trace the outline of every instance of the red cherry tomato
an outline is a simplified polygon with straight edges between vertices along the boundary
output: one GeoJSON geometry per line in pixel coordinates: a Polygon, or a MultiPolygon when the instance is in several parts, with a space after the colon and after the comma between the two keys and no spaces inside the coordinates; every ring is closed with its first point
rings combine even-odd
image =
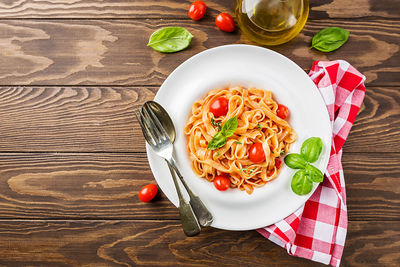
{"type": "Polygon", "coordinates": [[[218,28],[223,31],[229,32],[233,32],[235,29],[235,23],[233,19],[229,14],[225,13],[221,13],[216,17],[215,22],[218,28]]]}
{"type": "Polygon", "coordinates": [[[194,20],[199,20],[205,15],[206,11],[206,5],[204,2],[200,1],[195,1],[190,5],[188,13],[189,17],[193,19],[194,20]]]}
{"type": "Polygon", "coordinates": [[[210,106],[210,112],[216,117],[222,116],[227,114],[228,112],[229,106],[229,102],[226,98],[222,97],[219,97],[212,102],[210,106]]]}
{"type": "Polygon", "coordinates": [[[284,119],[289,116],[289,111],[287,107],[283,105],[279,104],[277,109],[277,113],[278,117],[282,118],[280,119],[284,119]]]}
{"type": "Polygon", "coordinates": [[[279,169],[282,163],[282,160],[279,158],[275,158],[275,165],[277,169],[279,169]]]}
{"type": "Polygon", "coordinates": [[[266,159],[265,154],[262,143],[254,143],[250,148],[248,152],[249,152],[249,158],[252,162],[257,163],[263,162],[266,159]]]}
{"type": "Polygon", "coordinates": [[[139,199],[143,202],[148,202],[152,200],[157,194],[158,190],[157,186],[153,184],[149,184],[145,186],[140,190],[138,197],[139,195],[139,199]]]}
{"type": "Polygon", "coordinates": [[[230,180],[227,176],[221,175],[214,177],[214,185],[219,191],[223,191],[227,190],[230,186],[230,180]]]}

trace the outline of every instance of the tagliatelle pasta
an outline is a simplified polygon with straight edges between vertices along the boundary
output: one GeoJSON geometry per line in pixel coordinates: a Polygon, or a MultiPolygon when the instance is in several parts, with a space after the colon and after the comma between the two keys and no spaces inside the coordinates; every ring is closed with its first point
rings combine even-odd
{"type": "Polygon", "coordinates": [[[272,92],[254,88],[233,87],[229,88],[212,90],[202,99],[193,104],[189,119],[183,131],[187,137],[189,155],[194,173],[212,182],[217,175],[227,175],[230,180],[230,187],[247,191],[250,195],[256,187],[260,187],[279,176],[280,167],[276,163],[283,153],[288,153],[291,144],[296,140],[297,135],[286,120],[282,119],[277,115],[278,103],[272,99],[272,92]],[[212,138],[220,130],[218,125],[223,125],[226,121],[236,115],[238,122],[238,126],[232,136],[228,137],[226,142],[222,147],[212,150],[206,148],[212,138]],[[213,101],[221,96],[229,100],[227,115],[214,118],[213,113],[210,112],[210,106],[213,101]],[[261,143],[265,154],[265,160],[256,164],[249,159],[249,149],[255,143],[261,143]]]}

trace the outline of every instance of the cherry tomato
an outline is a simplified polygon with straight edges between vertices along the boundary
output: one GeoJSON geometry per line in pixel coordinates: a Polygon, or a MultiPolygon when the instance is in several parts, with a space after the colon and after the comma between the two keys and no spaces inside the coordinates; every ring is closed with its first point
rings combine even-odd
{"type": "Polygon", "coordinates": [[[275,158],[275,165],[277,169],[279,169],[282,163],[282,160],[279,158],[275,158]]]}
{"type": "Polygon", "coordinates": [[[230,181],[229,177],[228,177],[224,175],[219,175],[214,178],[214,185],[219,191],[223,191],[227,190],[230,186],[230,181]]]}
{"type": "Polygon", "coordinates": [[[287,107],[283,105],[279,104],[278,103],[277,113],[278,117],[282,118],[280,119],[284,119],[289,116],[289,111],[287,107]]]}
{"type": "Polygon", "coordinates": [[[189,17],[193,19],[194,20],[199,20],[205,15],[206,11],[206,5],[204,2],[200,1],[195,1],[190,5],[188,13],[189,17]]]}
{"type": "Polygon", "coordinates": [[[158,190],[157,186],[153,184],[149,184],[145,186],[140,190],[138,197],[139,195],[139,199],[143,202],[148,202],[152,200],[157,194],[158,190]]]}
{"type": "Polygon", "coordinates": [[[215,22],[218,28],[223,31],[229,32],[233,32],[235,29],[235,23],[233,19],[229,14],[225,13],[221,13],[216,17],[215,22]]]}
{"type": "Polygon", "coordinates": [[[229,102],[226,98],[222,97],[219,97],[212,102],[210,106],[210,112],[216,117],[222,116],[227,114],[228,112],[229,106],[229,102]]]}
{"type": "Polygon", "coordinates": [[[262,143],[254,143],[250,148],[248,152],[249,152],[249,158],[252,162],[257,163],[263,162],[266,159],[265,154],[262,143]]]}

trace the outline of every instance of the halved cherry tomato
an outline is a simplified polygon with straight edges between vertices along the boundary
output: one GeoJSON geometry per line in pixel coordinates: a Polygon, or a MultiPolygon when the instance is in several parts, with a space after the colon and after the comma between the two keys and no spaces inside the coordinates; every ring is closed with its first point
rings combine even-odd
{"type": "Polygon", "coordinates": [[[235,23],[233,19],[229,14],[225,13],[221,13],[216,17],[215,22],[218,28],[223,31],[229,32],[233,32],[235,29],[235,23]]]}
{"type": "Polygon", "coordinates": [[[216,117],[222,116],[227,114],[228,112],[229,106],[229,102],[226,98],[222,97],[219,97],[212,102],[210,106],[210,112],[216,117]]]}
{"type": "Polygon", "coordinates": [[[219,175],[214,178],[214,185],[219,191],[223,191],[227,190],[230,186],[230,181],[229,177],[228,177],[224,175],[219,175]]]}
{"type": "Polygon", "coordinates": [[[278,103],[277,113],[278,117],[282,118],[280,119],[284,119],[289,116],[289,111],[287,107],[283,105],[279,104],[278,103]]]}
{"type": "Polygon", "coordinates": [[[250,148],[248,152],[249,154],[249,158],[252,162],[256,163],[259,163],[265,161],[266,158],[262,143],[254,143],[250,148]]]}
{"type": "Polygon", "coordinates": [[[157,186],[153,184],[149,184],[145,186],[140,190],[138,197],[139,195],[139,199],[143,202],[148,202],[152,200],[157,194],[158,190],[157,186]]]}
{"type": "Polygon", "coordinates": [[[282,163],[282,160],[279,158],[275,158],[275,165],[277,169],[279,169],[282,163]]]}
{"type": "Polygon", "coordinates": [[[190,5],[188,13],[189,17],[193,19],[194,20],[199,20],[205,15],[206,11],[206,5],[204,2],[200,1],[195,1],[190,5]]]}

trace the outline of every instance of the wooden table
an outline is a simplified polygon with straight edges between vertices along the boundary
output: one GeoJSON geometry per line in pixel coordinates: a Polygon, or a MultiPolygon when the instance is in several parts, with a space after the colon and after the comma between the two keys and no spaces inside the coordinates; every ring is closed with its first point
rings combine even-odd
{"type": "MultiPolygon", "coordinates": [[[[193,55],[208,48],[226,44],[251,42],[237,32],[230,34],[219,31],[214,24],[214,17],[221,11],[233,13],[234,0],[209,0],[207,15],[200,23],[186,17],[190,1],[150,0],[26,0],[6,1],[0,3],[0,218],[0,265],[13,266],[39,265],[58,266],[76,265],[101,266],[316,266],[320,264],[288,256],[285,250],[273,244],[254,231],[231,232],[207,228],[198,237],[186,238],[181,230],[177,209],[164,197],[153,203],[141,203],[137,196],[139,189],[154,180],[147,161],[143,138],[132,111],[154,96],[161,84],[174,68],[193,55]],[[161,26],[185,26],[195,36],[189,48],[176,54],[161,54],[146,46],[150,34],[161,26]]],[[[312,0],[310,17],[305,28],[297,38],[287,44],[271,48],[292,59],[308,72],[313,60],[345,59],[367,76],[367,90],[363,106],[344,148],[343,162],[348,194],[349,228],[342,266],[400,266],[400,74],[400,2],[396,0],[336,0],[330,1],[312,0]],[[339,26],[351,31],[349,42],[337,51],[326,54],[309,49],[310,40],[317,31],[328,26],[339,26]]]]}

